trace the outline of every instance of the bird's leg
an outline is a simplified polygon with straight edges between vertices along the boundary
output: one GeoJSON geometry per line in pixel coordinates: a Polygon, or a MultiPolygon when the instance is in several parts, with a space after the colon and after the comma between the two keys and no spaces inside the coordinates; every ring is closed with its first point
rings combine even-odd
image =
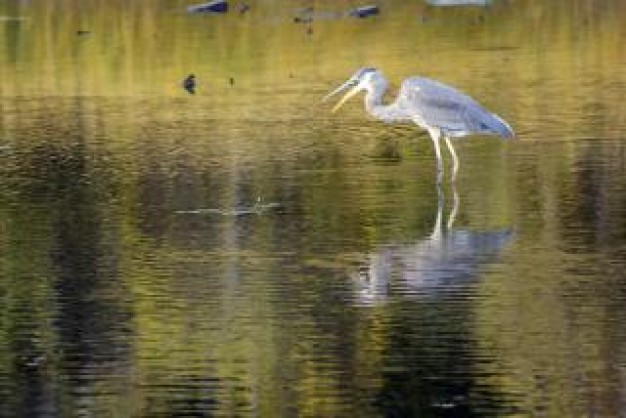
{"type": "Polygon", "coordinates": [[[434,226],[429,239],[436,240],[441,239],[442,231],[442,220],[444,204],[444,194],[440,183],[437,183],[437,214],[434,226]]]}
{"type": "Polygon", "coordinates": [[[453,166],[452,179],[453,183],[455,181],[459,166],[459,161],[457,155],[449,137],[445,135],[445,141],[453,160],[453,166]]]}
{"type": "Polygon", "coordinates": [[[432,140],[437,160],[437,182],[439,185],[442,181],[443,175],[443,163],[440,150],[440,144],[439,142],[441,134],[440,130],[436,128],[430,128],[428,130],[432,140]]]}
{"type": "Polygon", "coordinates": [[[459,206],[459,196],[456,187],[455,183],[452,183],[453,199],[453,207],[449,215],[447,223],[447,228],[448,230],[452,229],[454,223],[458,212],[459,206]]]}

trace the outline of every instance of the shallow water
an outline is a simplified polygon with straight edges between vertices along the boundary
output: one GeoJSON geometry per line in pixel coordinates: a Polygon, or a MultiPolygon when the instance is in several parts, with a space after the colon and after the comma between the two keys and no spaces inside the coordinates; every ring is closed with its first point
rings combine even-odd
{"type": "Polygon", "coordinates": [[[413,2],[379,1],[380,15],[364,19],[350,18],[336,2],[258,2],[245,15],[187,16],[183,1],[123,2],[31,1],[0,4],[0,300],[0,415],[5,416],[620,416],[626,408],[625,382],[626,154],[624,4],[620,1],[495,1],[487,7],[434,7],[413,2]],[[333,114],[321,98],[363,64],[380,67],[396,88],[404,77],[420,73],[457,86],[506,119],[519,134],[514,142],[481,137],[457,143],[462,168],[457,184],[436,188],[434,155],[427,135],[411,125],[388,125],[369,119],[357,99],[333,114]],[[179,84],[191,72],[198,77],[197,93],[189,96],[179,84]],[[316,6],[310,22],[293,22],[310,5],[316,6]]]}

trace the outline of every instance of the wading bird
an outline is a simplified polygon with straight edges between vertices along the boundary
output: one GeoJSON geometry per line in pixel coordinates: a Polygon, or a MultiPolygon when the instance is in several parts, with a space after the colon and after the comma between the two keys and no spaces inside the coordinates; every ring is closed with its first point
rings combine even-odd
{"type": "Polygon", "coordinates": [[[412,122],[428,131],[432,140],[437,160],[437,182],[441,183],[443,172],[443,164],[440,149],[440,140],[443,136],[453,161],[452,182],[456,177],[459,166],[459,161],[450,139],[476,134],[497,135],[505,139],[511,139],[514,135],[512,128],[500,117],[486,110],[470,97],[451,87],[437,81],[420,77],[412,77],[405,80],[402,84],[397,97],[393,103],[386,105],[381,100],[388,86],[388,82],[379,70],[372,68],[362,68],[357,71],[343,84],[324,97],[323,101],[346,89],[351,88],[333,108],[333,112],[340,108],[346,101],[359,92],[365,90],[365,107],[368,113],[385,122],[412,122]]]}

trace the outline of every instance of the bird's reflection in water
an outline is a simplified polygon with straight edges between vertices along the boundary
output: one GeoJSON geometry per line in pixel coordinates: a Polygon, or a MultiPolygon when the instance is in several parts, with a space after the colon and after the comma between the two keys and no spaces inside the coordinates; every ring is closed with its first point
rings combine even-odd
{"type": "Polygon", "coordinates": [[[514,236],[513,228],[479,231],[463,229],[457,229],[453,227],[459,208],[459,197],[457,191],[453,189],[453,205],[445,225],[443,225],[443,215],[445,199],[443,191],[438,186],[438,204],[434,227],[430,235],[409,245],[400,245],[392,244],[386,245],[369,254],[358,272],[353,275],[357,286],[357,303],[368,305],[379,303],[394,295],[421,296],[426,297],[460,289],[477,276],[481,268],[490,263],[494,262],[502,249],[514,236]]]}

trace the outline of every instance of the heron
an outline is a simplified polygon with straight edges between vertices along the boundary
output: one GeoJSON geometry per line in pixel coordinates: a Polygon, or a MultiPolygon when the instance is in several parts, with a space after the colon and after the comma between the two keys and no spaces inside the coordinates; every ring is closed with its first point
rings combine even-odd
{"type": "Polygon", "coordinates": [[[358,70],[345,82],[324,97],[323,101],[345,90],[350,89],[333,108],[332,112],[336,111],[348,100],[361,91],[366,91],[364,102],[366,111],[373,116],[385,122],[411,122],[428,131],[433,144],[437,160],[437,182],[441,183],[443,176],[443,163],[440,148],[441,137],[445,141],[453,162],[452,181],[455,182],[459,167],[459,159],[450,139],[464,137],[475,134],[496,135],[508,140],[514,137],[514,132],[510,125],[497,115],[488,111],[469,96],[450,86],[435,80],[423,77],[411,77],[404,80],[395,101],[389,104],[384,104],[382,98],[388,86],[388,82],[382,73],[375,68],[367,67],[358,70]]]}

